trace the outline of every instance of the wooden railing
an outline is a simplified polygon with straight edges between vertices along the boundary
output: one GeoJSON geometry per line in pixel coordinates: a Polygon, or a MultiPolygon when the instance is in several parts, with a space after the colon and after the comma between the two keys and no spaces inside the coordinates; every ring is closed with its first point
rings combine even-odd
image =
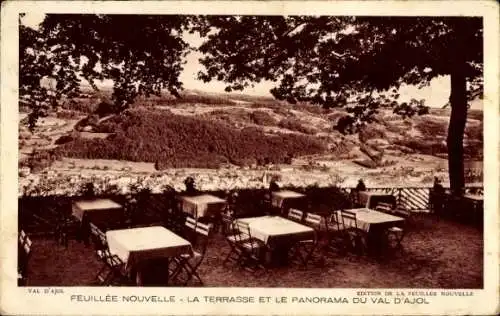
{"type": "MultiPolygon", "coordinates": [[[[389,194],[395,196],[396,198],[397,205],[402,207],[407,210],[412,211],[429,211],[431,207],[430,204],[430,193],[433,186],[424,186],[422,187],[377,187],[367,188],[367,191],[384,194],[389,194]]],[[[484,190],[481,185],[467,185],[465,189],[465,193],[471,193],[483,195],[484,190]]],[[[342,190],[348,194],[355,188],[342,188],[342,190]]]]}

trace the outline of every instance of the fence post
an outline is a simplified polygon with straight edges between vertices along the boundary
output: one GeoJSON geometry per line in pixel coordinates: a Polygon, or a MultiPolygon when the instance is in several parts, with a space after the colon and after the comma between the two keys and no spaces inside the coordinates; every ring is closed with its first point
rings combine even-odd
{"type": "Polygon", "coordinates": [[[398,188],[398,200],[397,204],[401,206],[402,206],[402,188],[398,188]]]}
{"type": "Polygon", "coordinates": [[[433,193],[432,188],[428,188],[428,195],[427,206],[430,213],[434,212],[433,211],[433,207],[432,202],[431,203],[433,193]]]}

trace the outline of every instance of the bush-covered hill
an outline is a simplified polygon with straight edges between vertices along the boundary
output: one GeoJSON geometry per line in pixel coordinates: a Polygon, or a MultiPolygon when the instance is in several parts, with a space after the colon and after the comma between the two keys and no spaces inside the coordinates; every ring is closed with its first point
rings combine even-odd
{"type": "MultiPolygon", "coordinates": [[[[328,160],[351,160],[368,159],[367,155],[361,148],[366,148],[385,157],[388,162],[394,161],[394,156],[403,156],[407,154],[423,154],[446,158],[447,153],[446,140],[450,109],[431,108],[428,115],[405,118],[393,113],[391,108],[381,108],[374,121],[354,135],[342,135],[333,127],[348,113],[343,109],[324,109],[320,107],[301,103],[292,105],[267,98],[233,94],[206,93],[201,91],[185,91],[180,100],[167,95],[145,99],[140,97],[127,113],[113,115],[116,111],[109,102],[109,90],[96,95],[90,91],[85,97],[70,100],[38,126],[33,135],[22,127],[26,123],[21,119],[19,144],[20,152],[34,160],[41,155],[49,157],[66,157],[96,159],[114,159],[157,163],[159,169],[170,167],[207,167],[212,168],[224,163],[244,165],[290,162],[292,157],[307,155],[306,160],[322,159],[319,154],[325,153],[328,160]]],[[[481,160],[483,155],[483,115],[481,109],[469,109],[464,141],[465,160],[481,160]]]]}
{"type": "Polygon", "coordinates": [[[292,156],[321,153],[327,149],[319,140],[309,136],[294,134],[284,134],[268,135],[255,128],[245,128],[240,130],[223,123],[192,117],[176,115],[166,111],[146,109],[134,109],[102,122],[105,126],[98,127],[114,134],[106,139],[89,139],[77,138],[60,146],[55,150],[60,154],[67,157],[94,159],[117,159],[135,161],[156,162],[159,170],[168,167],[207,167],[212,168],[224,163],[231,163],[239,165],[244,165],[287,162],[292,156]]]}

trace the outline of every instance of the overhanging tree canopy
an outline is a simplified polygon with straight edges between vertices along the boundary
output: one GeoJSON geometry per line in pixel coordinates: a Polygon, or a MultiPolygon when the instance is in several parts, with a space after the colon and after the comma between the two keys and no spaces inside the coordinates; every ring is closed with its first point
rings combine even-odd
{"type": "Polygon", "coordinates": [[[32,127],[42,111],[55,104],[63,96],[72,97],[78,94],[81,80],[84,79],[95,88],[95,80],[110,79],[113,83],[113,101],[119,111],[132,103],[137,95],[159,94],[162,88],[177,96],[183,84],[178,80],[182,69],[183,59],[190,46],[182,39],[182,33],[194,17],[174,15],[169,16],[136,15],[48,14],[37,31],[20,24],[20,87],[19,92],[21,101],[29,104],[32,109],[30,122],[32,127]],[[41,78],[47,78],[57,82],[53,90],[40,84],[41,78]]]}
{"type": "MultiPolygon", "coordinates": [[[[482,67],[483,51],[482,19],[471,17],[358,17],[304,16],[290,17],[268,16],[207,17],[197,26],[202,34],[208,34],[207,40],[200,46],[200,51],[206,55],[200,60],[206,69],[198,76],[205,81],[216,79],[228,83],[226,91],[239,90],[261,80],[271,80],[277,83],[271,92],[276,98],[291,102],[306,101],[330,107],[345,106],[350,97],[357,97],[357,105],[347,107],[357,121],[369,120],[380,104],[372,99],[372,91],[392,90],[394,95],[401,84],[427,84],[433,77],[450,74],[451,82],[450,104],[452,108],[447,140],[451,191],[458,193],[464,187],[463,156],[463,138],[467,114],[467,96],[472,94],[471,88],[482,89],[482,67]]],[[[415,106],[404,104],[396,106],[396,112],[402,114],[425,113],[425,109],[419,102],[415,106]]]]}

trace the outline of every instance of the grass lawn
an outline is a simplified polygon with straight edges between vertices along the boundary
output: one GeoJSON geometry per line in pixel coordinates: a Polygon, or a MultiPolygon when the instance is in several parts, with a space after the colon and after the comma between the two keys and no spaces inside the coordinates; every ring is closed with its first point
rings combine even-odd
{"type": "MultiPolygon", "coordinates": [[[[351,254],[343,254],[333,251],[322,253],[318,251],[316,257],[306,269],[296,265],[271,269],[266,273],[253,273],[230,266],[224,267],[222,262],[229,249],[223,237],[219,234],[213,235],[205,260],[198,270],[207,287],[261,287],[350,288],[483,288],[483,232],[479,229],[439,218],[426,214],[418,217],[413,227],[403,241],[404,250],[382,259],[377,259],[366,256],[351,254]]],[[[91,246],[87,247],[76,241],[71,240],[67,249],[48,237],[33,237],[33,250],[29,265],[29,273],[28,286],[86,286],[95,284],[95,275],[101,266],[91,246]]]]}

